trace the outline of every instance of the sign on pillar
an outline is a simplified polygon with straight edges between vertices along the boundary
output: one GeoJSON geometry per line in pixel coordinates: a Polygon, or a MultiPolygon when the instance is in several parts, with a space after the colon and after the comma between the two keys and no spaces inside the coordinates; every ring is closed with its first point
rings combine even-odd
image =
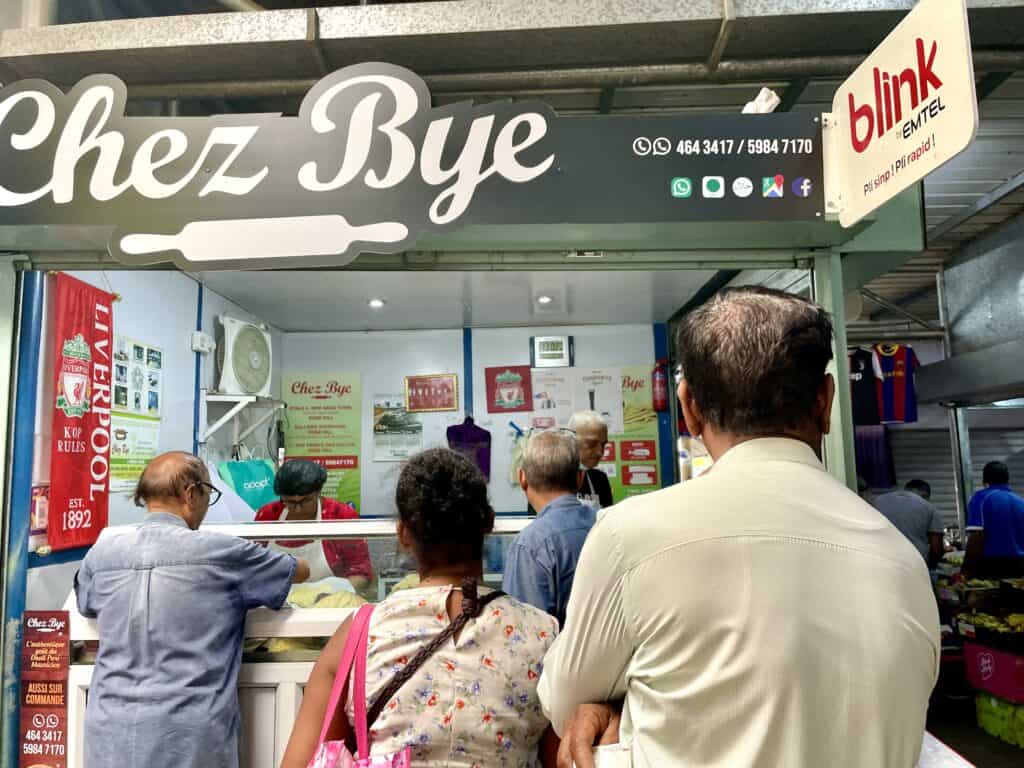
{"type": "Polygon", "coordinates": [[[29,611],[24,614],[24,637],[22,645],[21,698],[20,719],[20,768],[66,768],[68,763],[67,746],[67,699],[70,656],[69,615],[67,611],[29,611]]]}
{"type": "Polygon", "coordinates": [[[922,0],[836,91],[831,113],[824,116],[826,212],[848,228],[965,149],[977,131],[978,116],[970,38],[965,0],[922,0]]]}

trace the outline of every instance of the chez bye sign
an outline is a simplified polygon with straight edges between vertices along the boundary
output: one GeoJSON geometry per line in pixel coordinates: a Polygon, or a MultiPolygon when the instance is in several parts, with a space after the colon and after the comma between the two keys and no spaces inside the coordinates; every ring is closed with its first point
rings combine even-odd
{"type": "Polygon", "coordinates": [[[320,79],[306,95],[297,116],[224,114],[210,117],[125,117],[127,88],[110,75],[87,76],[67,93],[38,79],[18,82],[0,91],[0,226],[103,226],[111,230],[109,249],[113,257],[133,265],[173,260],[184,269],[344,264],[360,252],[390,253],[410,248],[424,231],[443,231],[468,224],[599,223],[692,220],[813,220],[821,209],[820,131],[808,115],[601,118],[558,118],[547,105],[535,103],[456,104],[432,109],[428,86],[412,72],[392,64],[368,63],[346,68],[320,79]],[[729,162],[751,177],[782,173],[811,180],[816,193],[786,200],[680,200],[669,193],[674,177],[728,174],[729,162]],[[636,147],[672,147],[670,152],[642,153],[636,147]]]}

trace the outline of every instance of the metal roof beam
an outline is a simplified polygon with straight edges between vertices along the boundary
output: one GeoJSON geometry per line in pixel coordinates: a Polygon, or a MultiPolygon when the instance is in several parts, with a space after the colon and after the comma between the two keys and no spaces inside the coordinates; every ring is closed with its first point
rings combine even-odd
{"type": "Polygon", "coordinates": [[[860,291],[861,295],[874,303],[906,318],[912,322],[923,327],[928,330],[941,330],[935,325],[906,310],[898,305],[879,295],[870,289],[861,287],[860,291]]]}
{"type": "Polygon", "coordinates": [[[733,0],[722,0],[722,18],[718,34],[706,63],[710,71],[716,70],[723,57],[735,24],[736,16],[733,0]]]}
{"type": "Polygon", "coordinates": [[[1024,171],[1021,171],[993,190],[976,200],[971,206],[961,213],[955,215],[928,231],[927,238],[930,245],[983,211],[1024,186],[1024,171]]]}
{"type": "MultiPolygon", "coordinates": [[[[681,85],[693,83],[758,82],[768,79],[829,78],[845,77],[862,62],[862,56],[831,56],[790,58],[724,60],[713,70],[705,63],[637,65],[537,70],[421,74],[433,93],[479,91],[492,93],[577,88],[623,88],[653,85],[681,85]]],[[[197,82],[128,84],[130,98],[245,98],[304,95],[317,80],[311,78],[259,80],[232,80],[197,82]]],[[[1024,70],[1024,50],[1018,51],[983,51],[975,53],[975,68],[979,70],[1010,65],[1024,70]]]]}
{"type": "Polygon", "coordinates": [[[990,72],[983,76],[976,84],[976,98],[979,103],[986,99],[1006,81],[1013,76],[1014,71],[1004,71],[1000,72],[990,72]]]}
{"type": "MultiPolygon", "coordinates": [[[[936,291],[935,283],[930,283],[914,290],[894,301],[893,304],[900,307],[905,307],[911,305],[917,301],[928,296],[936,291]]],[[[893,310],[885,309],[870,314],[868,318],[873,321],[879,317],[883,316],[893,310]]],[[[937,272],[931,272],[932,276],[937,272]]]]}

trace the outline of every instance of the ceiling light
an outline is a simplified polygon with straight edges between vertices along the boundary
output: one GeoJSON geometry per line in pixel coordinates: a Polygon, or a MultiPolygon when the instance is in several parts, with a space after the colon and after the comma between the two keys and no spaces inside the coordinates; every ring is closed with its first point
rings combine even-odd
{"type": "Polygon", "coordinates": [[[537,297],[537,303],[543,305],[547,305],[553,302],[553,297],[549,295],[543,294],[537,297]]]}
{"type": "Polygon", "coordinates": [[[384,307],[387,303],[385,299],[381,298],[370,298],[367,302],[368,306],[374,309],[380,309],[384,307]]]}

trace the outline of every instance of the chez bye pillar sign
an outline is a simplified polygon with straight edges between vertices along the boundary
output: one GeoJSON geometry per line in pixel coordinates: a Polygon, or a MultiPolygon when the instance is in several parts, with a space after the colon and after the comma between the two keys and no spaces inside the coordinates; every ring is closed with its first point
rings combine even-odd
{"type": "Polygon", "coordinates": [[[392,64],[368,63],[346,68],[320,79],[306,95],[297,116],[224,114],[210,117],[125,117],[127,88],[109,74],[86,77],[66,93],[44,80],[18,81],[0,91],[0,227],[107,227],[110,255],[131,265],[173,261],[181,268],[256,268],[343,265],[361,252],[390,253],[412,248],[422,233],[447,231],[473,224],[644,223],[683,221],[815,221],[823,212],[821,130],[813,115],[618,116],[559,117],[544,103],[457,104],[433,108],[427,86],[416,74],[392,64]]]}

